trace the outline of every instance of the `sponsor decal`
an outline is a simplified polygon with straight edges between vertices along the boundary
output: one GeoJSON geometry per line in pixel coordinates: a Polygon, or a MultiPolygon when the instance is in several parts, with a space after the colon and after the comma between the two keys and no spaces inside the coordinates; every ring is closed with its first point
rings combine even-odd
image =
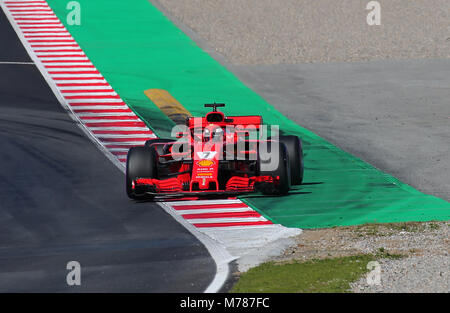
{"type": "Polygon", "coordinates": [[[203,160],[202,160],[196,163],[200,166],[203,167],[208,167],[212,166],[215,162],[210,160],[205,159],[203,160]]]}
{"type": "Polygon", "coordinates": [[[213,176],[213,173],[209,172],[210,173],[199,173],[197,174],[197,178],[198,178],[206,176],[210,178],[214,177],[213,176]]]}

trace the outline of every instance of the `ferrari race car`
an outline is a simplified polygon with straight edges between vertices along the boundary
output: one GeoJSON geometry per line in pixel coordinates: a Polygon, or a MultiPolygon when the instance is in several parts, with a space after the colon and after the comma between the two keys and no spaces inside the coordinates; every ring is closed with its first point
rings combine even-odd
{"type": "Polygon", "coordinates": [[[145,145],[131,148],[128,153],[126,167],[126,192],[131,199],[151,198],[162,196],[174,197],[179,196],[230,195],[256,192],[261,192],[267,195],[286,195],[293,185],[301,184],[303,177],[303,156],[301,140],[296,136],[275,136],[267,137],[261,116],[226,116],[216,108],[226,105],[216,103],[204,105],[213,109],[203,117],[187,117],[185,125],[178,125],[178,130],[172,133],[178,139],[158,139],[148,140],[145,145]]]}

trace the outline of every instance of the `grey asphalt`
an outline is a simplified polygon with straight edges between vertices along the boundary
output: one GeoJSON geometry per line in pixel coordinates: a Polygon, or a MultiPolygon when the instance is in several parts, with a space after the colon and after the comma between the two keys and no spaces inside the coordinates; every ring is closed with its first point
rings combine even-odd
{"type": "Polygon", "coordinates": [[[450,201],[450,59],[432,60],[378,61],[345,63],[238,66],[230,67],[240,79],[285,115],[302,126],[312,131],[341,148],[394,176],[425,193],[434,195],[450,201]]]}
{"type": "Polygon", "coordinates": [[[4,15],[0,9],[0,37],[2,41],[0,55],[0,292],[202,292],[212,280],[215,274],[215,264],[205,247],[191,234],[155,203],[140,203],[129,200],[124,192],[124,174],[110,162],[83,133],[61,106],[35,66],[28,64],[7,64],[3,62],[31,62],[4,15]],[[66,281],[66,264],[70,261],[78,261],[81,265],[81,286],[67,286],[66,281]]]}

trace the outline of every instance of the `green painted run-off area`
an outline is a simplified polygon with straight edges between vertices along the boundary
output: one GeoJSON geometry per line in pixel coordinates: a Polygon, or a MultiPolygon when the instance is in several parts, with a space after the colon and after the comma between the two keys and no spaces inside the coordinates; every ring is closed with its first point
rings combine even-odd
{"type": "Polygon", "coordinates": [[[50,5],[94,64],[123,99],[157,134],[163,137],[169,134],[173,124],[142,92],[147,89],[158,88],[167,90],[194,115],[202,115],[207,111],[202,104],[214,101],[227,103],[225,112],[230,115],[262,115],[266,124],[279,124],[282,131],[300,136],[303,140],[305,153],[305,183],[294,188],[289,196],[280,198],[276,197],[249,196],[241,198],[274,222],[292,227],[311,228],[379,222],[450,220],[450,203],[422,193],[334,146],[313,133],[297,125],[282,115],[263,99],[243,84],[232,74],[201,49],[147,0],[120,1],[116,0],[79,0],[81,7],[81,26],[68,26],[66,20],[68,11],[66,7],[67,1],[49,0],[50,5]]]}

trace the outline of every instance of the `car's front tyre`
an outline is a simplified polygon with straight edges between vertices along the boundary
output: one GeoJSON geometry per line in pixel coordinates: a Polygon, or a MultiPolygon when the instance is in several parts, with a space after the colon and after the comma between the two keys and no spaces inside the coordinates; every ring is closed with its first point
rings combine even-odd
{"type": "Polygon", "coordinates": [[[260,153],[260,156],[258,160],[259,174],[261,176],[272,176],[274,179],[274,183],[263,183],[260,187],[261,193],[268,195],[285,195],[289,192],[291,185],[291,175],[289,157],[286,146],[282,143],[278,142],[268,142],[267,151],[260,153]]]}
{"type": "Polygon", "coordinates": [[[156,152],[154,147],[148,147],[144,146],[142,147],[134,147],[129,150],[127,155],[126,170],[126,192],[128,196],[133,199],[137,199],[142,198],[142,195],[137,195],[133,190],[132,185],[133,181],[137,178],[157,178],[157,159],[156,152]]]}

